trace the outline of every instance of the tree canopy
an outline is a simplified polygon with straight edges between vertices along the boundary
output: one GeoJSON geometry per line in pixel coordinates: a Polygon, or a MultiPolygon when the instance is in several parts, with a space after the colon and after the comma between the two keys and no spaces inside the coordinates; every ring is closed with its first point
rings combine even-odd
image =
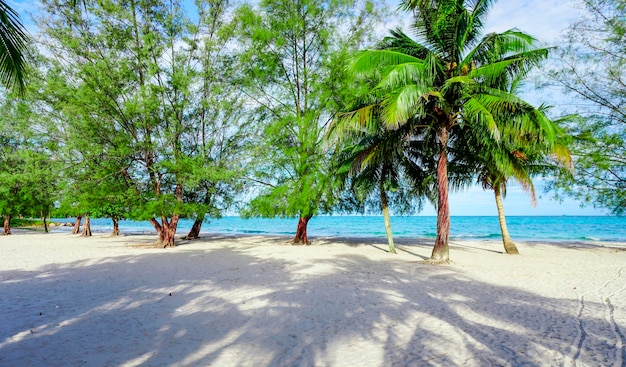
{"type": "Polygon", "coordinates": [[[241,46],[241,88],[254,106],[253,119],[259,127],[250,181],[257,183],[256,193],[243,215],[280,216],[298,216],[300,220],[293,243],[308,243],[306,230],[308,221],[321,211],[329,211],[332,203],[333,172],[329,160],[330,151],[324,144],[325,131],[349,90],[348,77],[345,71],[348,58],[367,37],[375,9],[371,2],[314,0],[297,1],[265,0],[255,6],[247,4],[239,8],[237,14],[240,21],[239,39],[241,46]]]}
{"type": "MultiPolygon", "coordinates": [[[[566,108],[561,113],[576,113],[578,117],[568,126],[573,137],[571,144],[575,165],[573,176],[568,171],[557,176],[553,183],[555,187],[584,202],[600,208],[607,208],[616,214],[623,214],[626,210],[626,25],[626,5],[623,1],[613,0],[584,0],[585,12],[581,18],[569,27],[565,40],[556,57],[552,61],[549,86],[556,86],[565,91],[573,100],[575,108],[566,108]]],[[[571,99],[566,102],[562,100],[563,104],[571,105],[571,99]]]]}
{"type": "MultiPolygon", "coordinates": [[[[81,1],[43,0],[37,23],[41,33],[31,57],[27,89],[8,91],[2,104],[0,209],[5,218],[17,215],[107,216],[115,223],[124,218],[150,221],[159,235],[159,246],[173,246],[180,218],[195,220],[187,239],[198,238],[203,222],[229,212],[244,216],[299,217],[293,243],[308,243],[307,224],[316,214],[375,208],[384,215],[392,252],[390,209],[398,213],[414,212],[428,199],[437,207],[437,235],[431,257],[433,263],[449,262],[448,242],[450,230],[449,190],[461,189],[479,182],[494,192],[499,210],[508,180],[515,179],[534,196],[533,175],[568,154],[563,142],[570,144],[577,166],[574,176],[562,170],[554,185],[591,203],[622,213],[625,207],[623,141],[624,4],[616,1],[586,1],[590,16],[571,26],[567,46],[558,50],[560,65],[552,70],[552,80],[593,107],[579,110],[579,122],[565,124],[574,137],[566,142],[559,123],[549,120],[543,106],[535,107],[520,97],[519,89],[529,72],[545,61],[551,49],[539,46],[536,39],[516,28],[498,33],[482,34],[492,0],[403,0],[399,7],[411,17],[410,30],[395,29],[374,43],[383,6],[371,0],[269,0],[235,3],[224,0],[141,0],[81,1]],[[16,166],[28,168],[26,175],[16,171],[16,166]]],[[[21,24],[4,2],[0,2],[0,19],[17,48],[3,51],[8,64],[0,64],[0,76],[7,87],[23,84],[26,69],[11,57],[24,54],[21,24]]]]}

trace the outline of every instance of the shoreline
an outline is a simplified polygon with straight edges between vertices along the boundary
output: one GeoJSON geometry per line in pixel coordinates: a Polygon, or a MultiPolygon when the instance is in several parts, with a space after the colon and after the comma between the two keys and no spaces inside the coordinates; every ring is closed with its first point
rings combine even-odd
{"type": "Polygon", "coordinates": [[[358,366],[426,365],[437,366],[534,365],[593,365],[622,366],[626,352],[626,248],[569,243],[519,242],[520,256],[503,255],[501,242],[494,241],[450,241],[451,265],[429,265],[421,261],[430,256],[433,244],[428,240],[397,239],[398,255],[388,254],[386,239],[315,237],[313,246],[288,245],[289,236],[209,235],[199,240],[181,242],[173,249],[152,248],[153,235],[128,235],[117,237],[97,234],[89,238],[59,232],[0,236],[0,302],[5,320],[0,326],[0,365],[38,366],[43,365],[148,365],[283,366],[306,365],[358,366]]]}
{"type": "MultiPolygon", "coordinates": [[[[626,242],[626,217],[605,216],[601,217],[542,217],[511,217],[508,221],[509,232],[515,241],[549,241],[553,242],[572,241],[626,242]]],[[[308,236],[319,237],[337,236],[352,237],[386,237],[382,218],[367,216],[324,216],[315,218],[309,225],[308,236]]],[[[253,218],[225,217],[208,221],[202,225],[202,233],[270,235],[294,235],[297,224],[297,218],[253,218]]],[[[468,240],[501,239],[501,233],[497,217],[453,217],[450,236],[451,240],[468,240]]],[[[436,238],[436,218],[400,216],[392,218],[393,238],[436,238]]],[[[155,234],[155,229],[150,223],[143,221],[120,221],[120,230],[124,233],[155,234]]],[[[106,219],[91,219],[92,231],[106,233],[112,230],[111,221],[106,219]]],[[[178,228],[179,237],[185,235],[191,228],[193,220],[181,219],[178,228]]],[[[73,227],[69,225],[54,227],[53,231],[70,231],[73,227]]],[[[67,223],[68,219],[53,218],[52,222],[67,223]]]]}
{"type": "MultiPolygon", "coordinates": [[[[622,241],[608,240],[607,241],[592,239],[520,239],[512,238],[516,244],[569,246],[574,247],[587,247],[626,248],[626,238],[622,241]]],[[[184,242],[185,243],[215,238],[236,238],[257,237],[282,238],[287,242],[292,239],[293,235],[262,233],[204,232],[200,232],[200,238],[196,240],[183,240],[186,234],[177,232],[176,237],[176,243],[184,242]]],[[[369,242],[387,244],[386,236],[355,236],[351,237],[340,235],[334,236],[309,236],[311,242],[321,241],[325,242],[354,243],[364,243],[369,242]]],[[[412,237],[394,236],[394,243],[409,245],[413,243],[422,244],[434,243],[435,237],[412,237]]],[[[502,243],[501,238],[468,238],[450,238],[449,242],[450,246],[460,243],[469,242],[502,243]]],[[[46,234],[42,229],[35,229],[28,227],[16,227],[12,229],[13,235],[46,234]]],[[[149,236],[157,237],[156,231],[122,231],[119,237],[149,236]]],[[[74,237],[80,237],[80,234],[72,235],[70,231],[71,227],[63,226],[56,226],[47,234],[65,234],[74,237]]],[[[92,228],[93,237],[116,238],[110,235],[111,232],[92,228]]]]}

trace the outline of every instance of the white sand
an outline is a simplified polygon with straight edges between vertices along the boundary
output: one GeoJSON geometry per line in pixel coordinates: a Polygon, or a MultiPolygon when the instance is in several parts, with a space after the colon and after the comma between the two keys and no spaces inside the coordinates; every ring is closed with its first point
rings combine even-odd
{"type": "Polygon", "coordinates": [[[384,239],[348,241],[344,239],[315,239],[313,246],[290,246],[280,237],[210,237],[167,250],[145,247],[156,237],[142,236],[83,238],[64,233],[54,234],[20,234],[0,237],[0,366],[431,366],[626,366],[626,248],[623,244],[605,245],[519,243],[521,256],[503,255],[499,241],[451,242],[452,265],[434,266],[419,262],[430,255],[431,242],[399,239],[400,255],[387,254],[384,239]]]}

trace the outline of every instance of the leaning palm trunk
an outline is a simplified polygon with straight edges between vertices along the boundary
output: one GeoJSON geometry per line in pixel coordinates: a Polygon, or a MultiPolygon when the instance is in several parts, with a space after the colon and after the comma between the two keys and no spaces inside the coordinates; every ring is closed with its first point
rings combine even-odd
{"type": "Polygon", "coordinates": [[[389,246],[390,253],[397,254],[394,243],[391,224],[390,215],[387,200],[387,196],[382,184],[381,182],[380,188],[381,208],[383,213],[386,235],[389,246]]]}
{"type": "Polygon", "coordinates": [[[438,133],[440,148],[439,157],[437,165],[438,198],[437,215],[437,235],[435,244],[429,261],[433,263],[449,263],[449,247],[448,242],[450,230],[450,219],[448,195],[447,153],[448,131],[447,127],[442,126],[438,133]]]}
{"type": "Polygon", "coordinates": [[[504,212],[502,197],[500,187],[495,187],[494,190],[496,205],[497,206],[499,222],[501,231],[504,248],[507,254],[519,254],[518,250],[511,238],[507,228],[506,219],[504,212]]]}

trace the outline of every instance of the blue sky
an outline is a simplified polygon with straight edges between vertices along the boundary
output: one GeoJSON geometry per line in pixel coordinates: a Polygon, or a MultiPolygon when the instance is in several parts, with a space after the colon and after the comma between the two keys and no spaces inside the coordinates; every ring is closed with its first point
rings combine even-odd
{"type": "MultiPolygon", "coordinates": [[[[530,0],[500,0],[495,3],[489,16],[485,32],[502,31],[515,27],[529,33],[547,45],[556,45],[559,37],[567,26],[577,19],[580,13],[575,1],[570,0],[560,1],[530,0]]],[[[530,196],[522,190],[520,186],[511,182],[504,204],[507,215],[601,215],[608,214],[608,210],[600,210],[589,207],[581,208],[579,203],[571,199],[567,199],[560,203],[551,199],[552,193],[541,194],[536,206],[531,205],[530,196]]],[[[481,187],[477,186],[463,192],[451,193],[450,198],[451,215],[496,215],[497,213],[492,192],[484,191],[481,187]]],[[[32,33],[36,32],[28,14],[37,11],[38,1],[7,0],[9,4],[20,13],[25,24],[32,33]]],[[[543,93],[538,94],[533,91],[526,97],[533,103],[550,102],[550,96],[543,93]]],[[[407,24],[410,18],[406,15],[400,15],[401,19],[392,19],[387,23],[386,28],[394,27],[400,24],[407,24]]],[[[435,210],[428,203],[421,215],[436,215],[435,210]]],[[[535,183],[537,193],[542,193],[543,189],[540,181],[535,183]]],[[[398,0],[387,1],[394,10],[397,6],[398,0]]]]}

